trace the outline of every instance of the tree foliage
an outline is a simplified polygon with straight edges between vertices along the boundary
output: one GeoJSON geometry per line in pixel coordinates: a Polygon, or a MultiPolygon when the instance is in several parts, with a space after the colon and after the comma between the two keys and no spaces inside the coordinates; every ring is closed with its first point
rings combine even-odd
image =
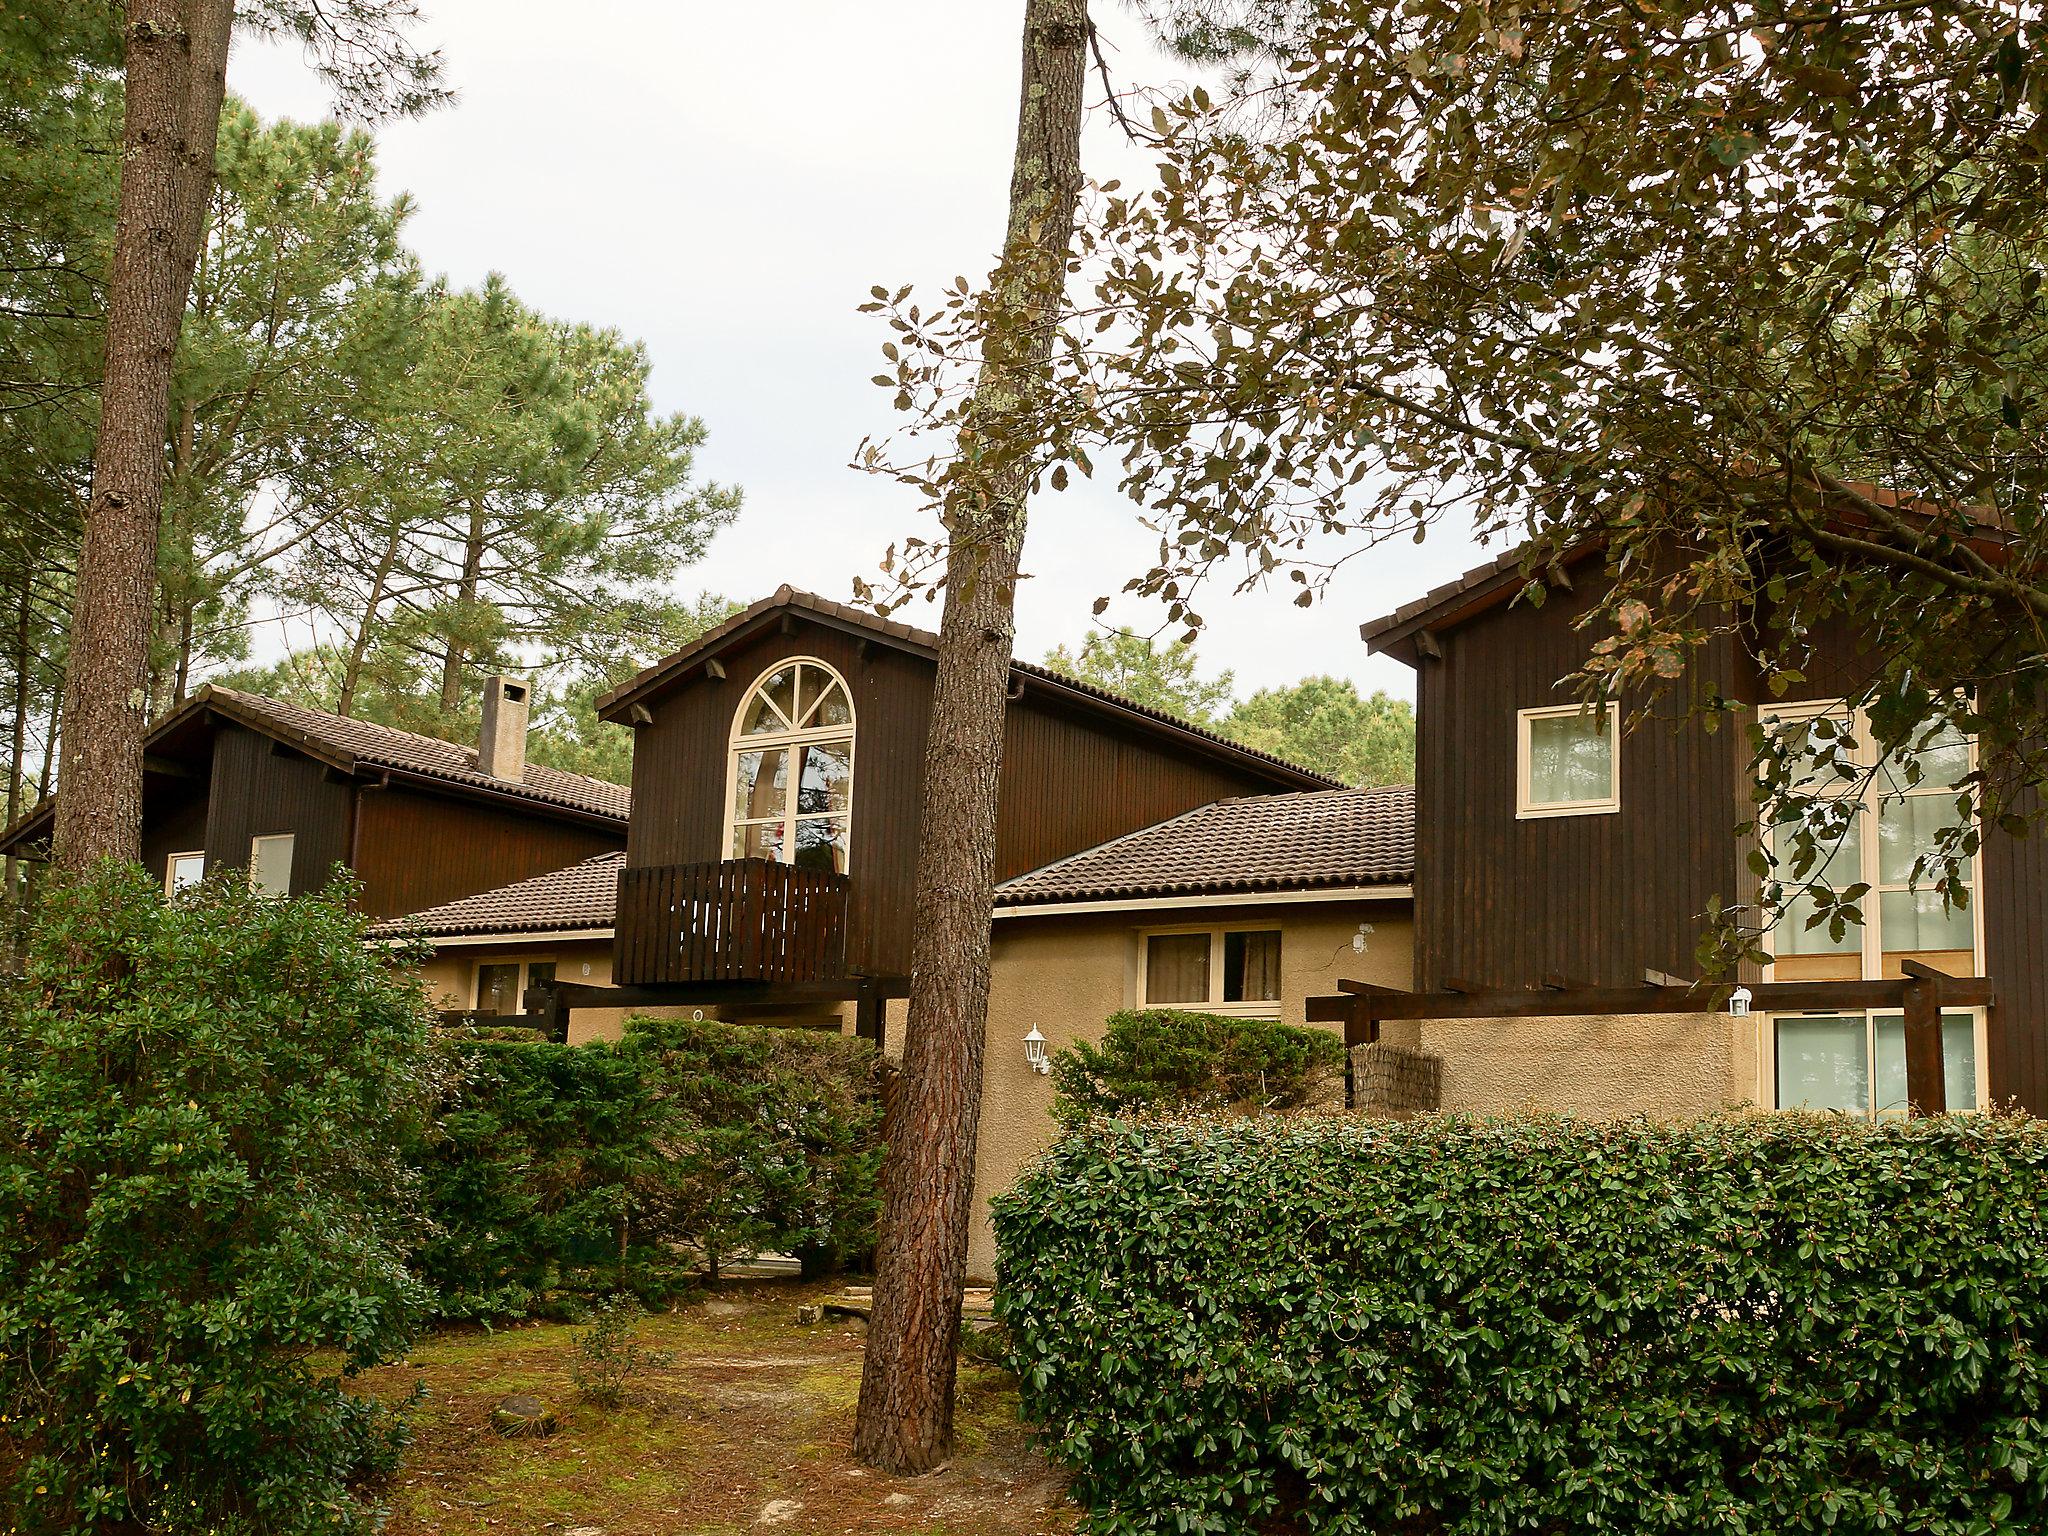
{"type": "Polygon", "coordinates": [[[1235,676],[1227,670],[1209,679],[1200,674],[1192,646],[1178,641],[1159,646],[1153,638],[1125,630],[1089,632],[1077,654],[1062,644],[1045,656],[1045,666],[1121,695],[1137,703],[1203,725],[1210,725],[1231,700],[1235,676]]]}
{"type": "Polygon", "coordinates": [[[0,1486],[8,1528],[25,1532],[352,1532],[376,1528],[359,1480],[393,1463],[394,1433],[374,1399],[344,1390],[343,1378],[402,1351],[429,1298],[404,1267],[420,1218],[411,1154],[440,1087],[431,1021],[413,977],[367,943],[344,886],[291,903],[257,895],[231,877],[167,899],[153,876],[112,867],[89,883],[53,887],[38,910],[24,976],[0,994],[0,1486]]]}
{"type": "Polygon", "coordinates": [[[1846,1117],[1758,1115],[1673,1125],[1427,1117],[1405,1124],[1316,1119],[1097,1122],[1067,1136],[997,1204],[998,1306],[1029,1415],[1099,1533],[1294,1531],[1351,1535],[1398,1531],[1488,1536],[1507,1531],[1649,1533],[2029,1530],[2048,1522],[2048,1485],[2041,1478],[2044,1233],[2048,1131],[2027,1117],[1963,1116],[1871,1124],[1846,1117]]]}
{"type": "Polygon", "coordinates": [[[1315,675],[1294,685],[1258,690],[1235,705],[1217,728],[1235,740],[1307,766],[1352,785],[1373,786],[1413,782],[1415,766],[1415,719],[1412,705],[1378,690],[1364,698],[1348,679],[1315,675]]]}
{"type": "MultiPolygon", "coordinates": [[[[1230,43],[1275,54],[1217,99],[1201,86],[1155,100],[1156,179],[1139,188],[1102,187],[1083,235],[1085,280],[1062,335],[1063,386],[1041,397],[1036,470],[1055,486],[1107,453],[1159,539],[1156,565],[1130,582],[1193,632],[1202,627],[1205,583],[1288,581],[1309,604],[1335,567],[1386,539],[1423,537],[1446,516],[1524,547],[1532,577],[1570,551],[1599,550],[1611,584],[1589,626],[1581,688],[1641,703],[1683,676],[1701,647],[1726,636],[1748,654],[1770,697],[1811,689],[1820,637],[1844,625],[1867,647],[1868,673],[1854,685],[1882,752],[1913,744],[1945,715],[1981,743],[1980,768],[1959,796],[1989,817],[2029,815],[2027,789],[2042,782],[2043,620],[2048,617],[2048,449],[2041,251],[2048,20],[1988,3],[1811,6],[1772,0],[1691,0],[1651,10],[1617,1],[1530,13],[1450,0],[1387,9],[1354,0],[1304,0],[1230,43]]],[[[933,304],[904,295],[891,388],[920,421],[942,418],[956,399],[975,314],[960,294],[933,304]]],[[[1793,865],[1813,867],[1812,804],[1757,738],[1766,821],[1790,824],[1793,865]]],[[[1977,835],[1959,821],[1926,873],[1951,896],[1977,835]]],[[[1729,704],[1704,687],[1684,702],[1715,715],[1729,704]]]]}

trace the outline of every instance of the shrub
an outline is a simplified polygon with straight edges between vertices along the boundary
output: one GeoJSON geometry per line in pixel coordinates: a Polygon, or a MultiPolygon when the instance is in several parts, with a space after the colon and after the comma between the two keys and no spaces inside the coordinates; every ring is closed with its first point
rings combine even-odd
{"type": "Polygon", "coordinates": [[[575,1353],[570,1374],[582,1400],[607,1410],[620,1406],[626,1386],[642,1373],[667,1366],[671,1358],[667,1352],[640,1346],[634,1329],[642,1313],[638,1300],[627,1293],[617,1293],[597,1303],[588,1328],[571,1336],[575,1353]]]}
{"type": "Polygon", "coordinates": [[[1402,1125],[1315,1120],[1098,1123],[1068,1135],[997,1207],[999,1301],[1027,1414],[1041,1424],[1099,1532],[1251,1532],[1283,1518],[1302,1531],[1351,1533],[1976,1531],[2048,1529],[2043,1358],[2048,1345],[2048,1125],[2014,1118],[1958,1117],[1870,1126],[1841,1118],[1756,1116],[1671,1125],[1435,1119],[1402,1125]]]}
{"type": "Polygon", "coordinates": [[[1335,1033],[1266,1021],[1173,1010],[1136,1010],[1111,1014],[1100,1045],[1082,1041],[1054,1055],[1053,1070],[1057,1112],[1068,1118],[1094,1113],[1238,1107],[1290,1111],[1323,1101],[1344,1068],[1344,1046],[1335,1033]]]}
{"type": "Polygon", "coordinates": [[[734,1252],[774,1248],[823,1265],[866,1251],[876,1219],[880,1116],[875,1052],[868,1044],[813,1032],[718,1023],[633,1019],[621,1043],[574,1045],[461,1042],[461,1077],[441,1118],[442,1139],[426,1166],[438,1231],[420,1256],[421,1273],[437,1288],[443,1316],[491,1319],[543,1308],[553,1293],[628,1289],[653,1302],[688,1284],[700,1253],[712,1267],[734,1252]]]}
{"type": "Polygon", "coordinates": [[[290,903],[254,895],[230,876],[168,900],[141,869],[114,866],[89,881],[48,887],[33,925],[23,978],[0,996],[0,1466],[10,1530],[287,1533],[371,1530],[374,1515],[351,1490],[366,1475],[392,1465],[394,1429],[374,1400],[349,1394],[340,1378],[402,1351],[428,1297],[402,1264],[418,1218],[406,1144],[435,1100],[431,1021],[414,980],[368,949],[344,887],[290,903]]]}

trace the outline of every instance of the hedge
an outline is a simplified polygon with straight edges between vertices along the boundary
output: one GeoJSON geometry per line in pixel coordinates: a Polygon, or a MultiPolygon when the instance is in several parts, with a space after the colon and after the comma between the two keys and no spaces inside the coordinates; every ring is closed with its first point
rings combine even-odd
{"type": "Polygon", "coordinates": [[[1055,1112],[1063,1118],[1140,1111],[1242,1107],[1291,1112],[1329,1098],[1343,1071],[1344,1049],[1341,1038],[1331,1031],[1284,1025],[1277,1022],[1171,1009],[1121,1011],[1109,1016],[1100,1044],[1082,1040],[1054,1055],[1055,1112]]]}
{"type": "Polygon", "coordinates": [[[880,1147],[878,1064],[871,1045],[818,1032],[693,1021],[630,1019],[621,1042],[578,1045],[471,1040],[458,1044],[459,1071],[425,1167],[435,1230],[416,1262],[446,1317],[488,1319],[539,1310],[573,1310],[580,1295],[628,1287],[652,1302],[688,1285],[700,1268],[742,1250],[791,1252],[820,1268],[862,1256],[872,1244],[880,1147]]]}
{"type": "Polygon", "coordinates": [[[1683,1124],[1430,1120],[1368,1125],[1335,1118],[1097,1123],[1068,1134],[996,1207],[999,1299],[1028,1416],[1040,1424],[1098,1532],[1251,1532],[1284,1518],[1300,1531],[1353,1533],[1974,1532],[2048,1529],[2048,1435],[2041,1361],[2048,1339],[2048,1124],[2016,1117],[1963,1116],[1871,1126],[1842,1118],[1751,1115],[1683,1124]]]}

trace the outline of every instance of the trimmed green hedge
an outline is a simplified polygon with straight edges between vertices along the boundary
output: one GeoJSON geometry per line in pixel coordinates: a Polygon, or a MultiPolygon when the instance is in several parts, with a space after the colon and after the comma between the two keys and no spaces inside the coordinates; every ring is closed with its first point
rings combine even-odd
{"type": "Polygon", "coordinates": [[[705,1262],[750,1249],[792,1252],[821,1269],[861,1256],[873,1245],[881,1121],[876,1056],[871,1045],[816,1031],[632,1018],[621,1043],[574,1045],[471,1040],[459,1044],[460,1080],[444,1109],[426,1171],[435,1229],[416,1266],[438,1293],[441,1316],[486,1319],[550,1309],[557,1294],[631,1289],[652,1302],[686,1287],[705,1262]]]}
{"type": "Polygon", "coordinates": [[[1099,1532],[1252,1532],[1284,1518],[1300,1531],[1362,1533],[1971,1532],[2048,1529],[2048,1223],[2048,1123],[1977,1115],[1873,1126],[1838,1118],[1757,1115],[1681,1124],[1431,1120],[1369,1125],[1333,1119],[1098,1123],[1066,1136],[998,1207],[999,1301],[1028,1415],[1042,1426],[1099,1532]]]}
{"type": "Polygon", "coordinates": [[[1054,1056],[1055,1111],[1064,1118],[1139,1111],[1244,1108],[1290,1111],[1316,1104],[1331,1094],[1343,1071],[1344,1046],[1336,1033],[1260,1020],[1172,1009],[1122,1011],[1109,1016],[1101,1043],[1079,1041],[1054,1056]]]}

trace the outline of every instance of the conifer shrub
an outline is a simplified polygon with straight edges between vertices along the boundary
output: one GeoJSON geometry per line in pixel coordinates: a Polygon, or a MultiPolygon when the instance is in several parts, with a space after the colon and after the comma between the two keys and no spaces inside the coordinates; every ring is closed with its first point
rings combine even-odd
{"type": "Polygon", "coordinates": [[[231,874],[169,899],[140,868],[111,866],[93,879],[47,887],[32,926],[23,975],[0,993],[0,1492],[7,1530],[20,1532],[347,1533],[376,1527],[362,1486],[394,1465],[398,1439],[385,1409],[343,1387],[346,1376],[399,1354],[429,1300],[404,1263],[420,1224],[411,1148],[440,1092],[431,1021],[415,979],[366,945],[345,884],[293,902],[256,895],[231,874]]]}
{"type": "Polygon", "coordinates": [[[465,1041],[456,1046],[460,1068],[426,1166],[436,1228],[418,1261],[444,1316],[487,1320],[526,1313],[579,1311],[584,1297],[624,1289],[650,1304],[672,1296],[737,1252],[795,1253],[815,1269],[856,1261],[870,1251],[879,1207],[880,1109],[877,1056],[869,1044],[821,1032],[699,1021],[630,1019],[621,1042],[575,1045],[465,1041]]]}
{"type": "Polygon", "coordinates": [[[1959,1116],[1873,1126],[1845,1118],[1752,1115],[1678,1124],[1429,1118],[1402,1125],[1319,1118],[1095,1121],[1068,1134],[996,1207],[998,1306],[1027,1413],[1065,1464],[1095,1532],[1566,1533],[1988,1532],[2048,1529],[2048,1124],[2019,1117],[1959,1116]]]}
{"type": "Polygon", "coordinates": [[[1345,1056],[1341,1038],[1332,1032],[1262,1020],[1168,1009],[1122,1011],[1109,1016],[1100,1044],[1083,1040],[1055,1054],[1052,1064],[1056,1114],[1069,1119],[1090,1115],[1153,1111],[1244,1109],[1287,1112],[1329,1101],[1341,1081],[1345,1056]]]}

